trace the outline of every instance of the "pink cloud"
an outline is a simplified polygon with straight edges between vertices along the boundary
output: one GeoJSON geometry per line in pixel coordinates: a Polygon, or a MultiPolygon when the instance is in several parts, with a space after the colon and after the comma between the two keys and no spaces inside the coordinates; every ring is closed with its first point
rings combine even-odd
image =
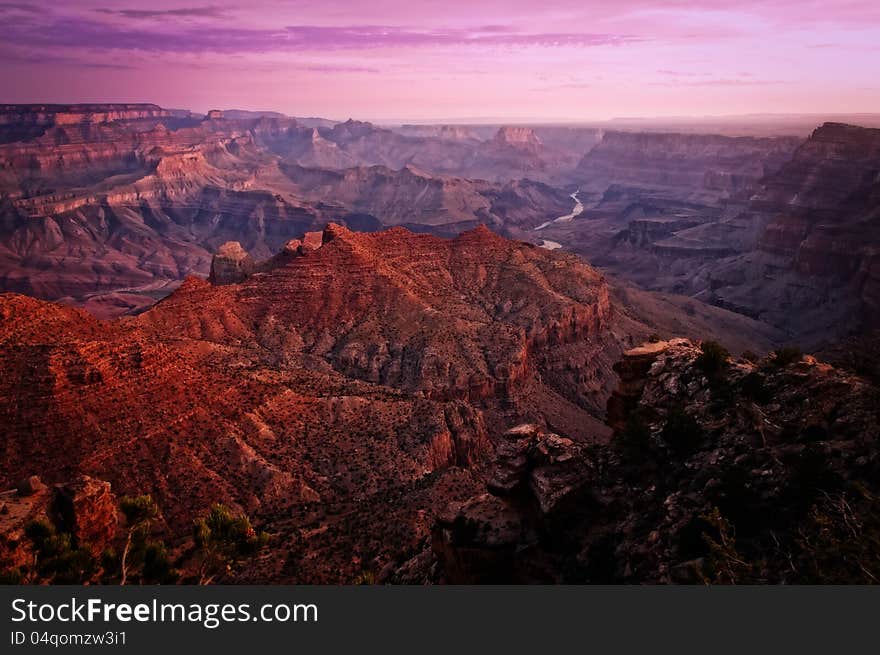
{"type": "Polygon", "coordinates": [[[62,3],[37,0],[0,3],[0,49],[4,57],[0,77],[5,101],[148,100],[203,110],[216,105],[243,106],[244,101],[294,114],[373,117],[530,116],[552,118],[597,118],[620,115],[801,111],[872,111],[880,106],[871,57],[880,38],[880,3],[854,0],[844,2],[728,0],[572,0],[483,0],[479,1],[373,0],[369,3],[300,0],[296,2],[155,0],[148,6],[134,0],[101,4],[100,0],[72,0],[62,3]]]}

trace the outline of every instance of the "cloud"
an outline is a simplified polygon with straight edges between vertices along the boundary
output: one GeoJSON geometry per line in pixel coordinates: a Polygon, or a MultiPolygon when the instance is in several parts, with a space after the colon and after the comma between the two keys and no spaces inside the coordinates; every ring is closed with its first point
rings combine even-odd
{"type": "Polygon", "coordinates": [[[48,64],[60,66],[67,66],[75,68],[110,69],[128,70],[135,69],[135,66],[127,64],[89,61],[85,61],[80,58],[61,54],[33,53],[20,49],[10,49],[6,47],[0,47],[0,59],[8,64],[19,64],[37,66],[44,66],[48,64]]]}
{"type": "Polygon", "coordinates": [[[13,12],[36,13],[40,13],[41,9],[37,7],[21,3],[0,3],[0,12],[13,12]]]}
{"type": "Polygon", "coordinates": [[[228,18],[227,10],[223,8],[214,6],[203,6],[201,7],[188,7],[160,10],[142,9],[119,9],[101,8],[94,10],[100,13],[134,19],[148,19],[181,18],[191,17],[198,18],[212,18],[219,19],[228,18]]]}
{"type": "Polygon", "coordinates": [[[680,71],[664,69],[658,69],[656,72],[661,75],[677,78],[686,78],[699,77],[709,75],[709,73],[688,72],[684,71],[680,71]]]}
{"type": "MultiPolygon", "coordinates": [[[[524,47],[586,47],[623,44],[642,40],[632,35],[596,33],[523,33],[497,29],[423,29],[393,26],[320,26],[296,25],[273,29],[231,27],[213,24],[196,26],[164,23],[147,26],[120,25],[77,17],[57,16],[40,25],[12,21],[0,29],[0,37],[7,43],[46,49],[65,48],[181,53],[213,52],[230,54],[249,53],[357,50],[388,48],[403,48],[491,46],[524,47]]],[[[167,10],[164,15],[174,11],[194,10],[167,10]]]]}
{"type": "Polygon", "coordinates": [[[378,68],[370,67],[328,64],[326,65],[316,65],[306,66],[305,70],[312,72],[333,73],[337,72],[342,73],[377,73],[381,72],[378,68]]]}
{"type": "Polygon", "coordinates": [[[768,86],[786,84],[785,80],[768,80],[735,78],[715,78],[717,79],[697,80],[680,80],[661,82],[654,82],[650,84],[653,86],[664,86],[677,87],[681,86],[690,87],[711,87],[718,86],[723,87],[746,86],[768,86]]]}

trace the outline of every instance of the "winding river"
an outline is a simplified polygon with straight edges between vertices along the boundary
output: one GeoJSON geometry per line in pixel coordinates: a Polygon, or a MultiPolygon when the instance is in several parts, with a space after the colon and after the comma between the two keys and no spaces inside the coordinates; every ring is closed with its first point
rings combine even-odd
{"type": "Polygon", "coordinates": [[[536,231],[543,229],[554,223],[564,223],[572,221],[577,216],[583,212],[584,207],[578,196],[580,189],[571,194],[570,196],[576,204],[570,213],[547,222],[543,223],[535,228],[536,231]]]}

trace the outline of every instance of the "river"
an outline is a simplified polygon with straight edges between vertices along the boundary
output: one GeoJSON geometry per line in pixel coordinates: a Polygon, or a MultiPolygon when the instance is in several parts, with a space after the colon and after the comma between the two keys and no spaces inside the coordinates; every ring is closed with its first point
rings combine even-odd
{"type": "Polygon", "coordinates": [[[536,231],[543,229],[554,223],[564,223],[569,222],[582,213],[584,209],[584,207],[578,196],[580,189],[571,194],[570,196],[576,204],[570,213],[550,221],[545,222],[535,228],[536,231]]]}

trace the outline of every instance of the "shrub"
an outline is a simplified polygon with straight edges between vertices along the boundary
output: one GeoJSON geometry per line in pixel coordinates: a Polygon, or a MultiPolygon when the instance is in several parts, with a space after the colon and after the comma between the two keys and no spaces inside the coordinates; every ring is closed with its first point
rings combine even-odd
{"type": "Polygon", "coordinates": [[[120,509],[125,516],[127,524],[131,527],[141,525],[158,517],[158,508],[150,495],[140,495],[142,496],[130,497],[127,496],[120,499],[120,509]]]}
{"type": "Polygon", "coordinates": [[[24,584],[26,577],[26,570],[23,566],[16,568],[11,568],[0,570],[0,585],[15,585],[24,584]]]}
{"type": "Polygon", "coordinates": [[[742,353],[742,358],[747,361],[754,363],[760,362],[761,357],[757,354],[750,350],[747,350],[742,353]]]}
{"type": "Polygon", "coordinates": [[[677,407],[670,411],[661,434],[663,441],[676,453],[683,455],[692,453],[701,445],[704,437],[702,429],[695,419],[686,413],[681,408],[677,407]]]}
{"type": "Polygon", "coordinates": [[[808,519],[798,532],[795,561],[801,566],[802,582],[816,584],[876,584],[880,579],[880,499],[863,487],[857,487],[854,493],[826,495],[811,511],[808,519]]]}
{"type": "Polygon", "coordinates": [[[164,543],[155,541],[147,544],[144,552],[142,580],[146,583],[169,584],[175,583],[179,578],[179,573],[173,568],[164,543]]]}
{"type": "Polygon", "coordinates": [[[45,520],[33,520],[24,527],[24,535],[32,542],[35,553],[35,567],[36,579],[55,584],[79,584],[91,580],[97,572],[97,567],[93,557],[87,549],[73,546],[73,539],[69,533],[59,532],[45,520]]]}
{"type": "Polygon", "coordinates": [[[722,584],[756,583],[756,574],[759,567],[749,561],[738,551],[734,527],[721,514],[718,508],[713,508],[710,512],[702,517],[714,533],[704,532],[703,538],[709,547],[710,553],[708,560],[711,576],[705,579],[705,583],[722,584]]]}
{"type": "Polygon", "coordinates": [[[717,378],[724,370],[727,366],[730,354],[722,345],[715,341],[704,341],[701,345],[701,354],[697,357],[695,364],[711,379],[717,378]]]}
{"type": "Polygon", "coordinates": [[[377,579],[375,574],[371,571],[367,570],[363,570],[354,578],[352,584],[355,585],[373,585],[377,584],[377,579]]]}
{"type": "Polygon", "coordinates": [[[784,347],[774,351],[773,364],[778,367],[784,367],[796,362],[799,362],[802,358],[802,353],[797,347],[784,347]]]}
{"type": "Polygon", "coordinates": [[[247,515],[234,516],[230,509],[221,504],[215,504],[207,516],[195,521],[193,528],[194,541],[201,558],[199,584],[208,584],[218,576],[230,573],[241,557],[253,555],[265,546],[268,541],[268,533],[258,532],[253,529],[247,515]]]}
{"type": "Polygon", "coordinates": [[[120,565],[121,578],[120,585],[125,585],[131,571],[131,566],[143,565],[146,552],[149,545],[148,536],[152,522],[158,515],[158,507],[148,494],[135,497],[123,497],[120,501],[120,509],[125,516],[128,529],[125,545],[121,556],[120,565]]]}

